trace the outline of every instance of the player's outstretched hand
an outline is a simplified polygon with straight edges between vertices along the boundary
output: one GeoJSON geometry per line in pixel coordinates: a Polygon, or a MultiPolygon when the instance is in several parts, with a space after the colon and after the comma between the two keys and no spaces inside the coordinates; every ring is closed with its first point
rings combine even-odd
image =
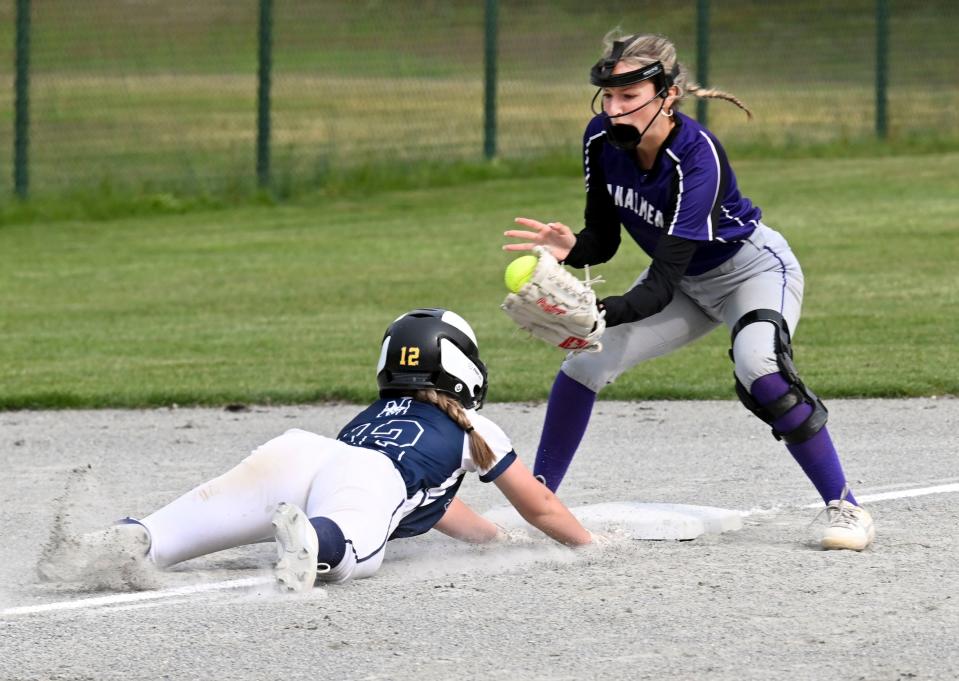
{"type": "Polygon", "coordinates": [[[605,534],[589,531],[591,542],[585,545],[584,546],[596,549],[601,549],[611,544],[613,540],[611,537],[605,534]]]}
{"type": "Polygon", "coordinates": [[[503,246],[503,250],[510,251],[528,251],[537,246],[545,246],[559,262],[565,259],[576,242],[576,237],[568,226],[559,222],[543,223],[529,218],[517,217],[514,222],[529,228],[529,230],[508,230],[504,232],[504,236],[517,239],[523,239],[526,243],[508,243],[503,246]]]}
{"type": "Polygon", "coordinates": [[[529,533],[522,529],[508,529],[501,526],[497,525],[497,533],[490,543],[512,545],[522,545],[534,543],[529,533]]]}

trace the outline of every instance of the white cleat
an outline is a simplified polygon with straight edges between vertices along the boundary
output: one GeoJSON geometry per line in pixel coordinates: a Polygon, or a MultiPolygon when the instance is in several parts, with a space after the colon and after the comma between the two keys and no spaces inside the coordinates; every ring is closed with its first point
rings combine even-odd
{"type": "Polygon", "coordinates": [[[844,499],[829,501],[825,510],[828,517],[828,523],[821,540],[821,546],[825,549],[843,549],[861,551],[871,544],[875,536],[874,524],[870,514],[863,508],[854,505],[844,499]]]}
{"type": "Polygon", "coordinates": [[[294,504],[280,503],[273,516],[272,521],[278,556],[274,569],[274,574],[279,590],[290,592],[299,592],[311,589],[315,583],[318,569],[317,558],[319,549],[317,535],[305,513],[294,504]]]}

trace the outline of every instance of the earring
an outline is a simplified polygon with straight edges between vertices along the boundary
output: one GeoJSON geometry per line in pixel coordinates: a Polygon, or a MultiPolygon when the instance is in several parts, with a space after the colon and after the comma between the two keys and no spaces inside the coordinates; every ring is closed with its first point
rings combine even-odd
{"type": "Polygon", "coordinates": [[[673,110],[668,110],[670,111],[662,110],[661,114],[666,117],[671,118],[675,115],[673,110]]]}

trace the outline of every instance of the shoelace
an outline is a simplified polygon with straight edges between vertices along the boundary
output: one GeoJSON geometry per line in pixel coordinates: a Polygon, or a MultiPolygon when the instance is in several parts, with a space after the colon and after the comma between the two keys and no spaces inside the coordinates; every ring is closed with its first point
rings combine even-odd
{"type": "Polygon", "coordinates": [[[857,526],[859,518],[856,512],[857,507],[841,499],[839,506],[828,509],[834,511],[829,516],[829,521],[831,526],[836,527],[853,528],[857,526]]]}
{"type": "Polygon", "coordinates": [[[857,506],[845,501],[849,491],[848,483],[843,486],[837,506],[827,506],[820,511],[811,521],[810,526],[816,523],[821,516],[826,512],[829,526],[839,526],[848,528],[856,526],[858,523],[857,506]]]}

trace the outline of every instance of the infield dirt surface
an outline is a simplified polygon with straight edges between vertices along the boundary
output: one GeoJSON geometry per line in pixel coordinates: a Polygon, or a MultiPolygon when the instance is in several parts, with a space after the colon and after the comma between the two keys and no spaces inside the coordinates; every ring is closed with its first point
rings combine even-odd
{"type": "MultiPolygon", "coordinates": [[[[188,562],[156,576],[157,590],[148,600],[126,600],[130,592],[39,582],[34,565],[59,522],[71,533],[97,529],[120,517],[144,515],[199,483],[226,470],[259,444],[293,426],[332,436],[359,408],[354,405],[129,411],[0,412],[2,559],[0,572],[0,678],[5,679],[468,679],[825,679],[959,679],[959,446],[959,399],[904,400],[830,400],[830,426],[856,495],[866,500],[878,527],[875,545],[862,553],[819,551],[815,491],[781,444],[737,402],[601,402],[559,495],[572,507],[611,501],[665,502],[713,506],[747,512],[742,530],[685,542],[620,540],[599,551],[573,551],[540,539],[499,547],[467,547],[437,534],[391,543],[384,566],[374,578],[290,597],[275,593],[269,585],[190,592],[193,587],[267,576],[273,554],[271,545],[244,547],[188,562]]],[[[545,407],[541,404],[489,404],[483,411],[511,435],[520,457],[531,466],[545,407]]],[[[461,497],[482,512],[505,503],[496,488],[468,477],[461,497]]]]}

